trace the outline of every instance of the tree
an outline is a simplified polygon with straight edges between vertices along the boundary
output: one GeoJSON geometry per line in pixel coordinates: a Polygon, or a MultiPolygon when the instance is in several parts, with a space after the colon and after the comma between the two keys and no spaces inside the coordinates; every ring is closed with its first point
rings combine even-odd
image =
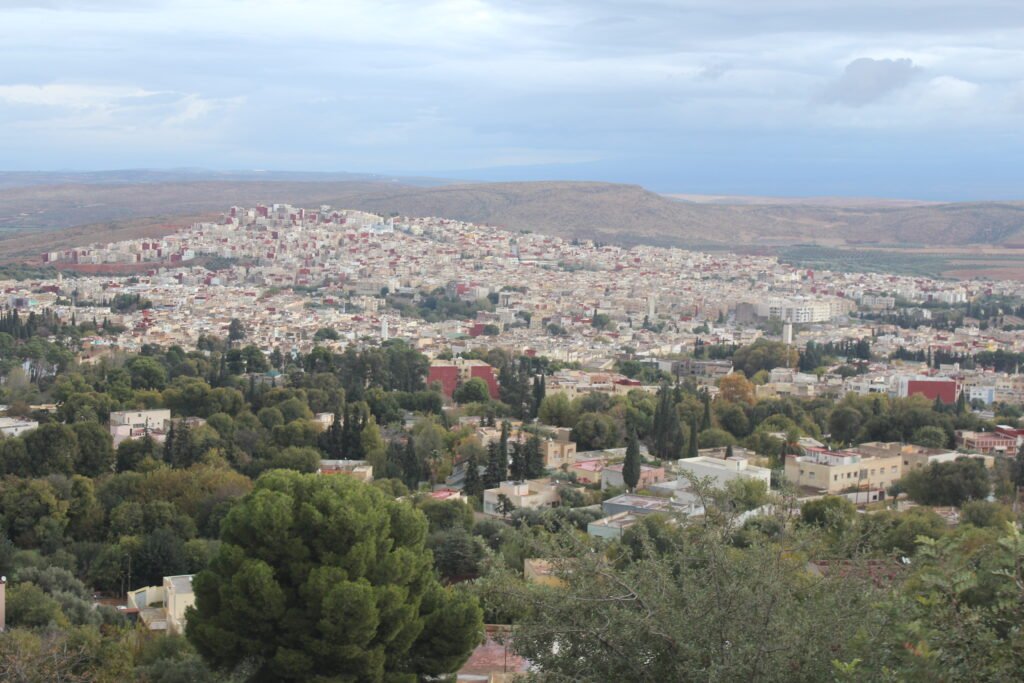
{"type": "Polygon", "coordinates": [[[489,388],[485,381],[478,377],[474,377],[457,387],[453,393],[452,397],[455,402],[461,404],[482,402],[486,402],[490,400],[489,388]]]}
{"type": "Polygon", "coordinates": [[[115,456],[112,443],[112,438],[108,430],[96,422],[82,422],[71,425],[76,436],[79,450],[75,471],[80,474],[90,477],[96,477],[109,472],[113,469],[115,462],[115,456]]]}
{"type": "Polygon", "coordinates": [[[584,681],[837,681],[834,662],[857,660],[866,671],[881,671],[892,650],[886,610],[878,605],[884,595],[865,575],[852,573],[811,579],[804,558],[762,542],[738,553],[731,545],[732,533],[700,521],[700,534],[694,526],[649,515],[623,535],[623,547],[610,563],[607,555],[570,539],[545,554],[560,585],[557,590],[518,579],[507,572],[495,571],[477,584],[486,601],[508,611],[515,624],[514,648],[547,680],[584,681]],[[661,527],[656,535],[646,530],[661,527]]]}
{"type": "Polygon", "coordinates": [[[829,418],[829,428],[832,439],[842,443],[851,443],[856,439],[861,427],[863,420],[861,412],[850,406],[840,406],[833,410],[829,418]]]}
{"type": "Polygon", "coordinates": [[[572,437],[581,451],[600,450],[619,447],[622,441],[621,427],[608,415],[596,412],[588,412],[580,416],[572,433],[572,437]]]}
{"type": "Polygon", "coordinates": [[[517,509],[510,499],[504,494],[498,494],[496,506],[494,510],[504,518],[513,512],[517,509]]]}
{"type": "Polygon", "coordinates": [[[488,460],[483,479],[483,488],[488,489],[496,488],[500,483],[506,479],[508,472],[508,459],[502,457],[502,453],[497,442],[492,442],[487,445],[488,460]]]}
{"type": "Polygon", "coordinates": [[[209,569],[199,573],[194,580],[195,607],[188,610],[187,636],[208,664],[223,671],[251,659],[258,668],[256,679],[294,681],[334,677],[356,680],[409,680],[456,671],[482,637],[482,612],[470,596],[443,588],[434,577],[431,555],[425,547],[427,522],[412,506],[390,500],[376,488],[346,477],[326,477],[273,470],[259,478],[254,491],[234,506],[222,523],[221,546],[209,569]]]}
{"type": "Polygon", "coordinates": [[[479,472],[479,466],[476,454],[471,454],[465,464],[465,476],[463,488],[463,492],[470,497],[480,498],[483,493],[483,487],[479,472]]]}
{"type": "Polygon", "coordinates": [[[801,508],[801,521],[806,524],[816,526],[828,530],[841,531],[847,529],[852,525],[856,512],[855,506],[848,499],[838,496],[826,496],[806,502],[801,508]]]}
{"type": "Polygon", "coordinates": [[[671,460],[678,459],[682,454],[684,439],[672,391],[667,385],[663,385],[658,392],[656,409],[653,418],[651,433],[651,443],[653,454],[661,460],[671,460]]]}
{"type": "Polygon", "coordinates": [[[926,468],[913,470],[899,480],[899,485],[912,500],[924,505],[962,506],[967,501],[984,499],[990,492],[989,475],[981,459],[961,457],[951,462],[932,463],[926,468]]]}
{"type": "Polygon", "coordinates": [[[572,427],[575,421],[575,415],[571,402],[565,393],[559,392],[544,397],[541,401],[538,410],[538,419],[548,425],[560,427],[572,427]]]}
{"type": "Polygon", "coordinates": [[[690,423],[690,433],[687,445],[687,449],[686,458],[692,458],[699,456],[699,440],[697,422],[696,416],[692,416],[690,423]]]}
{"type": "Polygon", "coordinates": [[[71,426],[53,423],[41,425],[24,436],[27,452],[31,454],[30,465],[32,474],[39,476],[54,474],[72,475],[79,458],[79,447],[75,430],[71,426]]]}
{"type": "Polygon", "coordinates": [[[911,438],[911,443],[920,446],[931,448],[945,448],[949,441],[947,434],[942,428],[932,425],[925,425],[915,430],[911,438]]]}
{"type": "Polygon", "coordinates": [[[639,443],[635,429],[631,429],[628,437],[622,474],[624,483],[630,492],[634,492],[640,480],[641,468],[639,443]]]}
{"type": "Polygon", "coordinates": [[[244,340],[246,335],[244,327],[241,321],[236,318],[232,318],[229,324],[228,333],[228,338],[229,342],[234,342],[244,340]]]}
{"type": "Polygon", "coordinates": [[[718,396],[719,400],[724,400],[733,403],[753,404],[755,402],[754,393],[754,385],[741,373],[734,372],[719,379],[719,392],[718,396]]]}

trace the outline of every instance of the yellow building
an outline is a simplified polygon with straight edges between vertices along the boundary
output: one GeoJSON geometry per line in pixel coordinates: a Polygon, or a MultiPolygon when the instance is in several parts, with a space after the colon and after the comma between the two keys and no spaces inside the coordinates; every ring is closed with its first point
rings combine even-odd
{"type": "Polygon", "coordinates": [[[853,489],[861,490],[886,489],[903,476],[902,454],[897,452],[886,455],[867,455],[856,450],[832,451],[826,449],[808,448],[802,456],[788,456],[785,465],[785,477],[797,486],[831,494],[853,489]]]}

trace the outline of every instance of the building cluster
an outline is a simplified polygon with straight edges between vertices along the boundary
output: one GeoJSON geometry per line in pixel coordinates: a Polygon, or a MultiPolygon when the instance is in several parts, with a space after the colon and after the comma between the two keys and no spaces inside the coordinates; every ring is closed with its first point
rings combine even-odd
{"type": "MultiPolygon", "coordinates": [[[[51,308],[63,317],[96,318],[123,332],[87,340],[90,351],[99,355],[112,349],[137,350],[144,344],[193,346],[201,335],[224,336],[233,317],[243,322],[247,341],[266,351],[308,351],[316,342],[335,347],[400,338],[433,356],[495,346],[605,370],[625,351],[638,358],[682,357],[701,344],[749,344],[762,334],[752,323],[772,319],[799,326],[792,344],[871,338],[878,351],[932,349],[956,353],[998,349],[1024,351],[1022,335],[971,327],[940,333],[927,327],[910,330],[863,320],[850,314],[911,305],[927,314],[931,302],[964,302],[983,295],[1020,295],[1022,283],[981,281],[951,282],[911,276],[807,271],[766,256],[702,253],[673,248],[638,246],[627,248],[496,228],[440,218],[387,217],[326,206],[309,209],[275,204],[232,208],[217,221],[197,223],[169,236],[100,244],[44,254],[43,259],[79,276],[45,281],[3,283],[7,306],[29,309],[51,308]],[[463,316],[429,316],[439,297],[464,303],[463,316]],[[119,296],[144,298],[150,306],[111,311],[108,304],[119,296]],[[90,274],[103,264],[122,269],[120,276],[90,274]],[[337,333],[321,339],[314,339],[323,328],[337,333]]],[[[608,381],[566,375],[555,379],[567,393],[597,390],[608,381]]]]}

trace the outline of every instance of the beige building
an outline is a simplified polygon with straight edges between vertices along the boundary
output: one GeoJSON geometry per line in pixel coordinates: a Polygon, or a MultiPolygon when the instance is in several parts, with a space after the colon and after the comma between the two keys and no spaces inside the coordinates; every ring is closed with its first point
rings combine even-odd
{"type": "Polygon", "coordinates": [[[115,448],[124,440],[142,438],[148,434],[152,436],[158,441],[162,441],[166,425],[171,419],[171,411],[166,409],[157,410],[127,411],[119,411],[111,412],[109,418],[109,428],[115,448]]]}
{"type": "Polygon", "coordinates": [[[193,575],[164,576],[162,586],[151,586],[138,589],[128,594],[128,606],[138,609],[140,621],[150,630],[165,632],[172,635],[180,635],[184,633],[186,623],[185,610],[196,603],[192,587],[193,575]]]}
{"type": "Polygon", "coordinates": [[[808,448],[803,456],[788,456],[785,465],[785,477],[797,486],[830,494],[834,494],[851,489],[886,489],[902,476],[903,468],[902,453],[896,452],[886,455],[883,450],[874,455],[863,454],[856,449],[840,451],[830,451],[826,449],[808,448]]]}
{"type": "Polygon", "coordinates": [[[962,457],[969,457],[982,460],[987,469],[994,467],[994,457],[989,455],[966,454],[946,449],[929,448],[912,444],[904,444],[900,442],[870,442],[860,444],[856,447],[857,451],[870,456],[889,456],[897,453],[902,459],[902,469],[904,474],[916,469],[924,468],[934,463],[950,462],[962,457]]]}
{"type": "Polygon", "coordinates": [[[552,484],[549,478],[516,482],[510,481],[501,482],[498,488],[489,489],[484,492],[483,503],[483,512],[488,515],[501,516],[499,509],[500,496],[503,496],[509,500],[514,509],[536,509],[555,506],[560,502],[560,498],[557,487],[552,484]]]}

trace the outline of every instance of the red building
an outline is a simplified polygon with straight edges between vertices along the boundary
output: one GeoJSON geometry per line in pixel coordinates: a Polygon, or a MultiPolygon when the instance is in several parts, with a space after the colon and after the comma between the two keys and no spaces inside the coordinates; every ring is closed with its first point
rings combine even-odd
{"type": "Polygon", "coordinates": [[[908,379],[906,383],[906,388],[902,395],[907,396],[923,396],[932,401],[937,399],[948,406],[956,403],[959,393],[959,386],[955,380],[945,379],[908,379]]]}
{"type": "Polygon", "coordinates": [[[435,382],[440,383],[442,392],[445,396],[450,398],[457,387],[473,378],[482,379],[488,387],[489,394],[492,399],[497,399],[499,395],[497,379],[493,367],[484,361],[456,358],[450,361],[433,361],[428,371],[427,381],[428,387],[435,382]]]}

